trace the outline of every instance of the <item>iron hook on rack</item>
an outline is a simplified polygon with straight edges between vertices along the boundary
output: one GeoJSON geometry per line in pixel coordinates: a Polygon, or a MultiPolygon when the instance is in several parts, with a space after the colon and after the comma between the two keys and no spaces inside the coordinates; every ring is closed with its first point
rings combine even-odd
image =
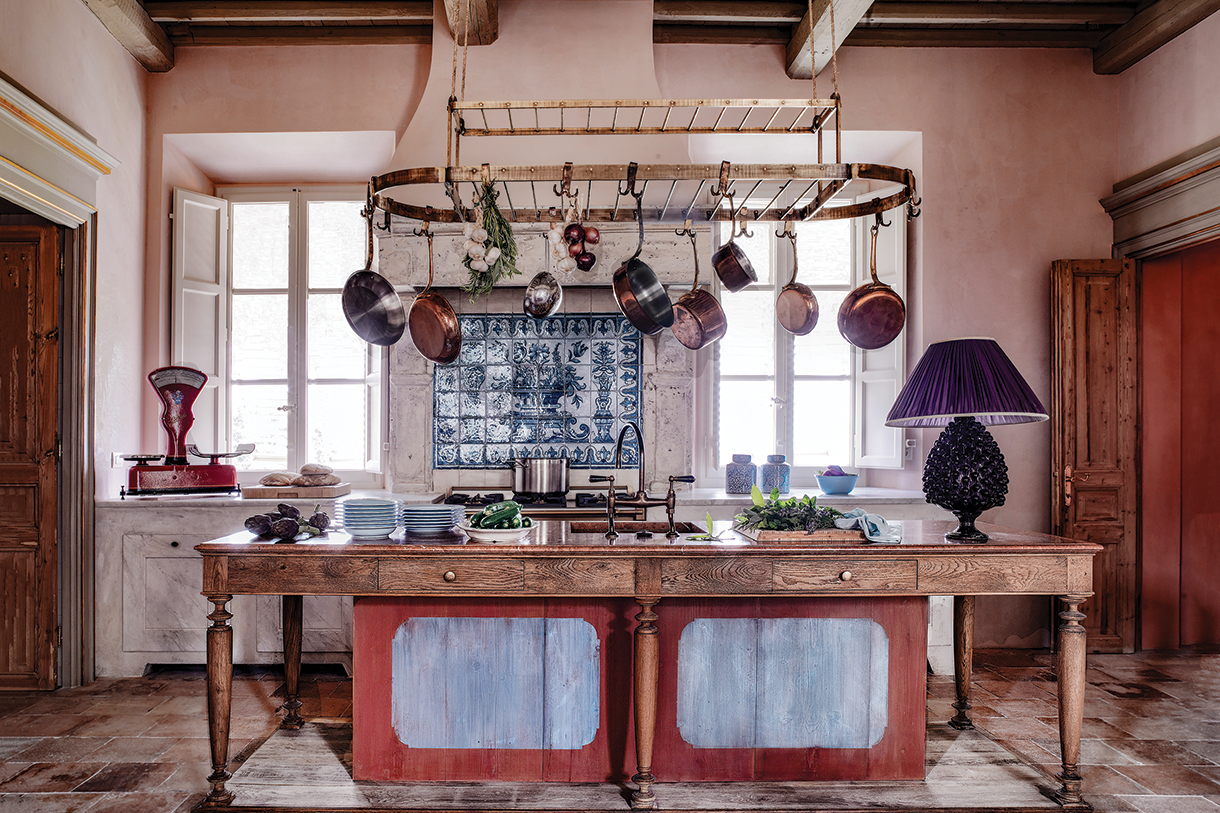
{"type": "Polygon", "coordinates": [[[693,219],[686,219],[682,228],[674,230],[677,236],[686,236],[690,237],[692,241],[696,239],[696,234],[693,225],[693,219]]]}
{"type": "Polygon", "coordinates": [[[776,232],[776,238],[787,238],[795,244],[797,234],[791,222],[784,221],[782,225],[776,232]]]}
{"type": "Polygon", "coordinates": [[[740,223],[740,230],[736,216],[736,210],[733,193],[730,192],[721,197],[727,197],[729,201],[729,213],[731,233],[732,238],[742,237],[748,239],[753,238],[754,232],[748,231],[744,216],[744,205],[742,209],[743,216],[740,223]]]}
{"type": "MultiPolygon", "coordinates": [[[[879,211],[874,214],[875,220],[870,230],[875,234],[878,232],[881,227],[889,227],[893,223],[887,222],[883,219],[883,212],[879,211]]],[[[880,203],[880,198],[875,198],[873,203],[880,203]]]]}
{"type": "Polygon", "coordinates": [[[628,171],[626,181],[627,186],[625,190],[620,182],[618,186],[618,192],[619,196],[629,196],[637,198],[642,198],[643,192],[636,193],[635,188],[635,184],[638,167],[637,162],[631,162],[628,167],[628,171]]]}
{"type": "Polygon", "coordinates": [[[424,236],[431,240],[434,236],[432,232],[429,230],[430,222],[426,220],[421,222],[421,228],[412,230],[414,235],[419,236],[424,236]]]}

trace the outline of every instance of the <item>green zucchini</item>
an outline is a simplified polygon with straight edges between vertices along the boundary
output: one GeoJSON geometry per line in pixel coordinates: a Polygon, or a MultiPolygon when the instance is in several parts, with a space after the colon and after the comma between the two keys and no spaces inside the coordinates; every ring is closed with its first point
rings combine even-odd
{"type": "Polygon", "coordinates": [[[494,527],[498,527],[500,522],[507,520],[520,514],[520,505],[513,501],[509,500],[496,503],[487,507],[484,512],[485,516],[481,527],[489,528],[494,527]]]}
{"type": "Polygon", "coordinates": [[[479,512],[471,516],[468,521],[470,527],[478,528],[481,527],[486,515],[486,511],[479,511],[479,512]]]}

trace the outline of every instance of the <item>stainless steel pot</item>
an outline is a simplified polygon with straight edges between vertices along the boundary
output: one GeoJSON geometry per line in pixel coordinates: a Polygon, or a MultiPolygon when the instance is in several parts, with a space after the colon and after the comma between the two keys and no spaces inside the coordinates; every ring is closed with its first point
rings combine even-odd
{"type": "Polygon", "coordinates": [[[540,495],[567,493],[569,478],[569,458],[530,458],[512,459],[513,477],[513,489],[515,493],[540,495]]]}

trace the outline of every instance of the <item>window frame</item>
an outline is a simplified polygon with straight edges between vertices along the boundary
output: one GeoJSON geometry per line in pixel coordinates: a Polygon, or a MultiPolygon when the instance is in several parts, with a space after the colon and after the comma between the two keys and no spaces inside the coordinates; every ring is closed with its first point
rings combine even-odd
{"type": "MultiPolygon", "coordinates": [[[[310,287],[308,283],[309,255],[308,209],[311,202],[342,201],[365,203],[368,189],[362,185],[228,185],[217,187],[216,194],[228,204],[230,225],[227,243],[229,269],[233,269],[233,210],[235,205],[263,203],[287,203],[289,207],[288,288],[238,289],[229,273],[227,292],[229,316],[224,344],[229,357],[228,372],[222,387],[227,419],[224,429],[231,448],[233,444],[232,427],[233,366],[232,361],[233,296],[287,295],[288,345],[296,351],[290,352],[286,361],[286,379],[244,379],[241,384],[285,384],[287,394],[287,470],[297,470],[308,461],[309,437],[308,386],[358,382],[362,377],[307,379],[305,366],[309,357],[308,317],[309,297],[315,294],[340,295],[343,287],[310,287]]],[[[366,343],[364,382],[367,392],[365,403],[366,444],[364,469],[336,469],[335,473],[355,487],[378,488],[383,487],[388,453],[388,417],[387,388],[389,355],[378,346],[366,343]]],[[[251,484],[272,469],[263,468],[238,471],[240,483],[251,484]]],[[[374,264],[376,260],[376,244],[374,240],[374,264]]]]}
{"type": "MultiPolygon", "coordinates": [[[[901,469],[904,465],[902,447],[905,437],[903,429],[880,426],[870,428],[872,435],[866,439],[862,430],[870,412],[876,417],[877,395],[863,391],[875,382],[881,384],[879,396],[891,405],[902,382],[908,330],[906,326],[893,343],[874,352],[851,347],[851,368],[848,374],[852,439],[851,460],[843,464],[860,473],[859,486],[867,485],[871,469],[901,469]],[[866,441],[883,434],[884,455],[865,454],[866,441]]],[[[695,470],[701,487],[724,488],[725,470],[719,463],[720,453],[718,433],[719,383],[719,354],[723,351],[719,342],[696,357],[695,470]]],[[[794,368],[795,339],[775,321],[775,397],[784,400],[776,405],[776,452],[788,455],[791,467],[790,488],[816,488],[821,467],[791,465],[795,417],[789,407],[796,380],[833,380],[840,376],[795,376],[794,368]]],[[[906,300],[907,281],[906,232],[906,208],[899,208],[883,214],[890,228],[881,230],[878,246],[878,274],[906,300]]],[[[872,217],[851,220],[851,284],[810,286],[816,291],[849,291],[870,281],[870,229],[874,222],[872,217]]],[[[755,228],[770,227],[772,279],[767,285],[777,297],[792,267],[792,244],[786,239],[776,239],[773,224],[755,224],[755,228]]],[[[717,247],[727,241],[729,225],[719,223],[712,236],[717,247]]],[[[713,280],[713,291],[718,297],[732,294],[722,290],[718,278],[713,280]]],[[[823,310],[818,321],[834,320],[837,314],[823,310]]],[[[866,201],[884,193],[873,192],[859,198],[866,201]]]]}

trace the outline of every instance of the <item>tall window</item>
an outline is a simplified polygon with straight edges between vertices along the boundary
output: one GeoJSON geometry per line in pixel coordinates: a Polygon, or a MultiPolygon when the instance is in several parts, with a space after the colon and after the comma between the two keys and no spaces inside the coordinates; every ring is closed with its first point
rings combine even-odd
{"type": "MultiPolygon", "coordinates": [[[[811,288],[820,306],[816,329],[802,337],[785,332],[776,319],[775,300],[793,274],[793,244],[788,238],[777,238],[772,224],[753,224],[751,237],[736,237],[760,278],[740,292],[719,291],[730,329],[699,369],[704,457],[700,464],[702,484],[712,485],[723,479],[724,467],[733,454],[750,454],[757,464],[771,454],[786,454],[796,484],[814,484],[813,476],[831,463],[853,468],[901,467],[901,432],[884,427],[884,415],[900,386],[904,333],[888,348],[866,353],[850,346],[836,328],[839,305],[850,291],[868,279],[868,220],[842,220],[805,222],[796,226],[797,280],[811,288]]],[[[885,282],[901,282],[904,253],[896,242],[906,237],[885,231],[877,265],[885,282]]],[[[720,242],[727,240],[728,226],[723,227],[720,242]]]]}
{"type": "Polygon", "coordinates": [[[306,462],[323,463],[345,473],[345,479],[372,482],[380,468],[382,428],[381,384],[383,363],[380,349],[359,339],[347,324],[341,309],[341,289],[347,276],[365,265],[367,240],[365,220],[361,216],[365,189],[232,189],[220,190],[230,205],[230,326],[228,392],[230,443],[255,442],[256,454],[238,459],[241,467],[254,470],[297,469],[306,462]]]}

